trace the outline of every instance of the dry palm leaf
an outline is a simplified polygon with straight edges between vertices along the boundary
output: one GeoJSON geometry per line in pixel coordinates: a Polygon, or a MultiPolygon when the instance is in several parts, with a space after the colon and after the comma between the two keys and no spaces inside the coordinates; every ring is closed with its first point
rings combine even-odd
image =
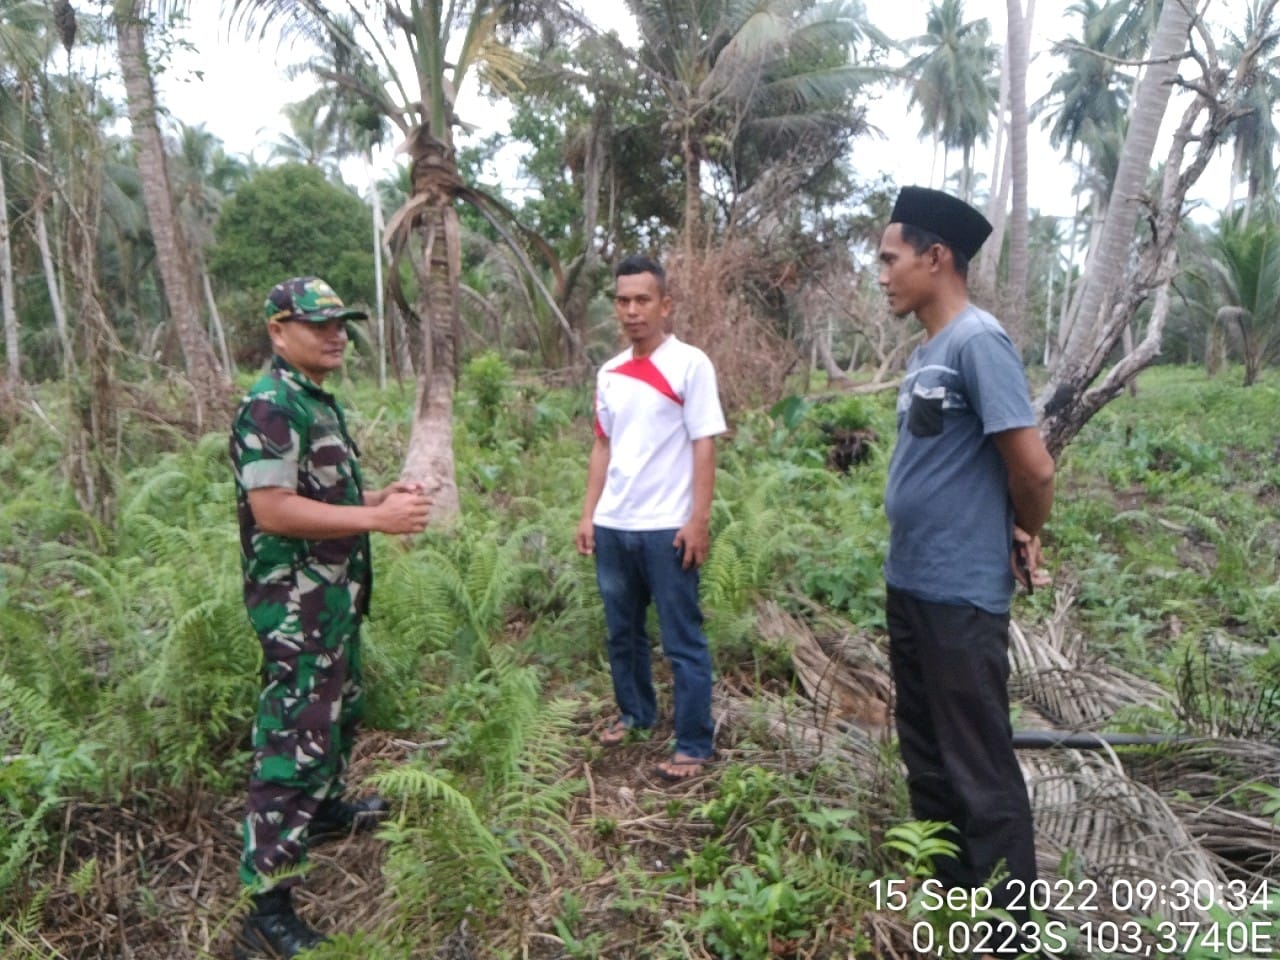
{"type": "Polygon", "coordinates": [[[1075,594],[1069,589],[1057,593],[1054,615],[1034,633],[1024,631],[1016,622],[1010,621],[1011,699],[1033,704],[1054,728],[1072,730],[1094,729],[1106,723],[1120,708],[1135,705],[1169,704],[1170,698],[1160,686],[1100,661],[1087,658],[1082,640],[1068,630],[1068,616],[1075,594]]]}
{"type": "MultiPolygon", "coordinates": [[[[1065,863],[1077,887],[1086,877],[1098,886],[1097,904],[1105,910],[1123,905],[1114,893],[1147,878],[1166,889],[1176,880],[1194,887],[1196,880],[1225,881],[1228,865],[1240,871],[1239,847],[1246,847],[1246,870],[1273,869],[1280,861],[1275,826],[1260,818],[1208,804],[1169,804],[1156,790],[1133,778],[1113,751],[1058,750],[1019,753],[1036,820],[1038,856],[1043,876],[1055,877],[1065,863]]],[[[891,704],[888,667],[878,646],[866,636],[852,637],[847,632],[821,643],[807,624],[767,603],[760,608],[760,632],[772,641],[791,643],[795,670],[814,708],[799,712],[776,705],[768,710],[768,729],[792,749],[836,750],[857,765],[871,761],[872,730],[885,728],[891,704]],[[823,730],[845,734],[835,740],[823,736],[823,730]]],[[[1160,686],[1089,657],[1083,640],[1066,629],[1073,593],[1061,592],[1053,617],[1037,631],[1010,625],[1011,694],[1020,701],[1021,723],[1064,731],[1100,728],[1122,707],[1169,705],[1169,696],[1160,686]]],[[[1167,749],[1162,759],[1164,775],[1156,781],[1167,794],[1171,763],[1206,749],[1221,759],[1218,740],[1167,749]]],[[[1254,754],[1254,760],[1280,769],[1280,749],[1266,755],[1254,754]]],[[[1208,920],[1193,905],[1169,920],[1208,920]]],[[[755,711],[758,722],[762,704],[734,705],[730,715],[755,711]]]]}
{"type": "Polygon", "coordinates": [[[870,730],[882,728],[889,723],[890,686],[887,667],[883,655],[866,635],[851,636],[846,629],[823,645],[806,623],[783,611],[773,602],[761,604],[757,622],[761,634],[770,641],[791,643],[793,665],[798,677],[820,716],[818,726],[829,726],[836,719],[855,722],[870,730]]]}

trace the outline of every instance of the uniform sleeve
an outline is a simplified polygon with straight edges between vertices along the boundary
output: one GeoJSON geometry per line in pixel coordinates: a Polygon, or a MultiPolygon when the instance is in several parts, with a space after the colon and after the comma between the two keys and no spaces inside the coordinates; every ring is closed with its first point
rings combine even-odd
{"type": "Polygon", "coordinates": [[[233,428],[233,456],[236,472],[244,490],[281,487],[295,491],[298,485],[299,453],[301,441],[297,427],[290,418],[289,411],[269,397],[258,396],[249,399],[240,411],[233,428]]]}
{"type": "Polygon", "coordinates": [[[997,328],[984,330],[969,339],[961,349],[959,366],[972,409],[981,419],[985,436],[1037,424],[1022,363],[1010,339],[1003,331],[997,328]]]}
{"type": "Polygon", "coordinates": [[[684,421],[690,438],[694,440],[724,433],[727,428],[719,398],[716,374],[710,359],[699,351],[690,366],[684,392],[684,421]]]}

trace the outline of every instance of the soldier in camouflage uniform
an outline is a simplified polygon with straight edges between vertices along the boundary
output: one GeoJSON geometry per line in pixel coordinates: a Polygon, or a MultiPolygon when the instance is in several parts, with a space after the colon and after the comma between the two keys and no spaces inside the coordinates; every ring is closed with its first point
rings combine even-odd
{"type": "Polygon", "coordinates": [[[424,530],[430,505],[419,484],[396,482],[377,492],[364,490],[355,447],[336,399],[321,386],[328,373],[340,367],[347,342],[346,321],[368,315],[345,305],[322,279],[302,276],[274,286],[264,306],[274,353],[271,369],[250,389],[239,409],[231,431],[230,452],[235,472],[246,607],[263,647],[263,686],[252,736],[254,759],[246,807],[241,877],[254,893],[237,956],[290,956],[324,939],[294,915],[290,895],[306,855],[307,841],[367,824],[387,806],[376,797],[355,804],[342,799],[342,780],[363,706],[358,628],[368,609],[372,577],[368,533],[409,534],[424,530]]]}

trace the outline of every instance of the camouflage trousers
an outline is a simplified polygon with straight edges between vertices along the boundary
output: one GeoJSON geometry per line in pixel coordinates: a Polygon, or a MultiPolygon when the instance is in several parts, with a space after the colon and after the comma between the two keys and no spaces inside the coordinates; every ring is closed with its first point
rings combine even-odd
{"type": "MultiPolygon", "coordinates": [[[[321,802],[342,795],[344,774],[364,708],[359,627],[331,648],[263,659],[264,680],[252,733],[253,761],[245,812],[240,878],[258,893],[274,886],[289,887],[299,883],[297,874],[275,880],[272,875],[304,865],[308,825],[321,802]]],[[[264,639],[264,651],[280,647],[264,639]]]]}

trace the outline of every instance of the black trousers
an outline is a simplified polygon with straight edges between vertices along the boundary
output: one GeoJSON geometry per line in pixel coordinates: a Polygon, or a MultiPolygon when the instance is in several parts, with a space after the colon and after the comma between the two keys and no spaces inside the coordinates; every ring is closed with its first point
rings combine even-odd
{"type": "MultiPolygon", "coordinates": [[[[992,614],[976,608],[925,602],[891,588],[887,592],[886,615],[889,634],[891,667],[896,689],[895,716],[901,754],[906,765],[912,812],[916,819],[949,821],[958,829],[959,859],[941,858],[935,865],[937,877],[948,886],[973,889],[984,884],[1000,864],[1029,888],[1036,876],[1033,823],[1027,789],[1013,750],[1008,704],[1008,616],[992,614]]],[[[1008,906],[1007,880],[992,892],[996,906],[1008,906]]]]}

